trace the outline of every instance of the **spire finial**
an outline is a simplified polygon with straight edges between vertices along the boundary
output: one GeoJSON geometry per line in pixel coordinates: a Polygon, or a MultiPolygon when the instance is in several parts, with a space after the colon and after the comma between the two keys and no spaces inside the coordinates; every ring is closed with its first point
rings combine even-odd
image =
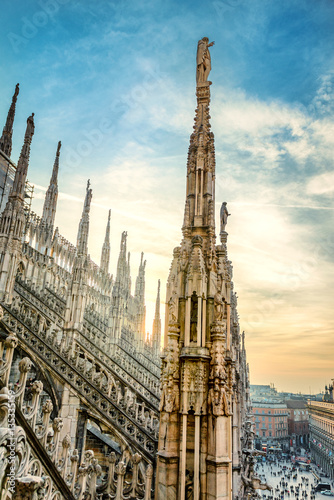
{"type": "Polygon", "coordinates": [[[214,219],[215,193],[215,160],[214,137],[211,129],[209,109],[210,101],[210,88],[211,82],[208,81],[208,76],[211,69],[211,59],[209,49],[215,42],[209,43],[209,39],[205,37],[198,41],[197,54],[197,86],[196,90],[197,104],[194,126],[194,130],[190,137],[190,143],[188,152],[187,173],[187,190],[184,216],[183,233],[184,238],[189,239],[197,235],[203,235],[203,229],[210,242],[208,248],[211,248],[214,243],[215,224],[214,219]]]}
{"type": "Polygon", "coordinates": [[[88,179],[87,184],[86,191],[86,195],[84,205],[84,211],[88,211],[89,213],[90,207],[92,196],[92,189],[90,188],[91,182],[90,184],[90,179],[88,179]]]}
{"type": "Polygon", "coordinates": [[[197,61],[196,82],[197,86],[202,86],[202,85],[206,86],[212,83],[208,81],[208,77],[211,70],[211,58],[210,54],[209,47],[213,46],[215,42],[209,43],[209,39],[207,37],[203,37],[202,39],[198,41],[197,52],[197,61]]]}

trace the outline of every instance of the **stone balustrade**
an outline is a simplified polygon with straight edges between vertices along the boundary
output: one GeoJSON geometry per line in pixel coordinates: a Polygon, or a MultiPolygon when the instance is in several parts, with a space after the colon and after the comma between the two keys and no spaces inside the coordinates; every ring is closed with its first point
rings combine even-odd
{"type": "Polygon", "coordinates": [[[16,317],[11,314],[11,310],[6,306],[3,319],[8,328],[12,331],[38,356],[66,382],[70,384],[86,404],[92,404],[105,418],[112,419],[114,427],[132,441],[140,453],[144,454],[148,461],[152,460],[152,455],[156,449],[158,436],[159,414],[156,408],[140,394],[136,394],[133,389],[140,389],[140,385],[134,380],[125,380],[115,374],[105,365],[97,362],[94,354],[74,340],[69,351],[67,347],[61,330],[54,330],[52,325],[48,328],[46,324],[40,321],[39,317],[34,317],[28,328],[25,324],[27,317],[31,319],[31,315],[27,309],[27,305],[23,300],[20,307],[16,307],[14,312],[16,317]]]}
{"type": "MultiPolygon", "coordinates": [[[[131,384],[140,394],[149,400],[158,409],[160,396],[160,370],[158,366],[151,363],[144,356],[140,356],[124,339],[119,339],[117,344],[111,344],[105,332],[101,330],[89,321],[86,316],[82,331],[79,335],[80,343],[94,353],[96,357],[105,363],[127,382],[131,384]],[[138,357],[142,362],[138,362],[138,357]]],[[[57,297],[56,293],[50,291],[46,288],[41,292],[32,288],[30,284],[19,279],[15,285],[15,290],[25,299],[33,305],[44,315],[57,324],[58,328],[62,328],[64,324],[63,320],[65,308],[65,303],[62,299],[57,297]]],[[[12,308],[15,311],[18,307],[15,301],[19,301],[19,297],[15,296],[12,308]]]]}
{"type": "MultiPolygon", "coordinates": [[[[136,453],[130,458],[122,458],[117,462],[115,452],[109,456],[107,472],[103,476],[102,469],[91,450],[86,450],[80,464],[78,450],[71,450],[71,440],[69,434],[62,435],[63,420],[57,416],[51,421],[53,406],[51,399],[42,398],[43,390],[43,383],[37,379],[27,388],[27,377],[33,365],[29,357],[22,358],[18,364],[19,380],[16,384],[9,384],[14,352],[20,340],[13,332],[8,337],[0,342],[0,379],[2,387],[0,394],[0,467],[0,484],[1,498],[11,498],[10,494],[15,490],[15,498],[33,499],[38,497],[47,500],[82,500],[86,498],[101,500],[108,498],[120,499],[128,498],[149,500],[151,496],[153,469],[151,465],[140,467],[141,455],[136,453]],[[15,464],[15,473],[12,477],[8,472],[11,463],[15,464]],[[11,422],[13,412],[16,418],[16,427],[11,422]],[[15,413],[13,411],[13,401],[15,405],[15,413]],[[29,391],[30,398],[26,397],[29,391]]],[[[3,322],[8,326],[8,313],[4,312],[3,322]]]]}

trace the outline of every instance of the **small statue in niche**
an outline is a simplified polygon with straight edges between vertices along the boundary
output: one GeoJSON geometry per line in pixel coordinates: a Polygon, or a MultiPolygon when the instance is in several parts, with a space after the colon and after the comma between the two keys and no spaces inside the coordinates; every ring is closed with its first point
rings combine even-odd
{"type": "Polygon", "coordinates": [[[194,475],[193,471],[189,471],[187,468],[186,473],[185,490],[186,496],[186,500],[193,500],[193,483],[194,475]]]}
{"type": "Polygon", "coordinates": [[[168,302],[169,308],[169,323],[171,323],[172,324],[177,322],[177,294],[174,290],[168,302]]]}
{"type": "Polygon", "coordinates": [[[197,332],[198,312],[198,298],[196,292],[194,291],[191,297],[191,304],[190,325],[190,342],[197,342],[197,332]]]}
{"type": "Polygon", "coordinates": [[[224,309],[223,304],[223,298],[221,292],[218,290],[215,295],[214,298],[214,305],[215,317],[215,321],[220,322],[223,320],[224,309]]]}

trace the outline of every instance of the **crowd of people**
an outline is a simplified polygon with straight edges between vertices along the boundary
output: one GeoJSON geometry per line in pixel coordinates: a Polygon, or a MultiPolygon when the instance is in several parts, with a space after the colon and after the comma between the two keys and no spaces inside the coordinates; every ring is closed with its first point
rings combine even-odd
{"type": "MultiPolygon", "coordinates": [[[[269,491],[264,491],[259,493],[260,497],[267,500],[280,500],[284,499],[309,500],[324,499],[328,496],[332,496],[329,492],[325,493],[315,491],[320,479],[314,473],[310,465],[309,470],[305,470],[305,466],[300,466],[292,463],[290,459],[273,457],[271,461],[266,460],[259,462],[256,467],[256,474],[260,477],[262,482],[267,484],[273,488],[269,491]]],[[[329,480],[323,477],[320,481],[329,482],[329,480]]]]}

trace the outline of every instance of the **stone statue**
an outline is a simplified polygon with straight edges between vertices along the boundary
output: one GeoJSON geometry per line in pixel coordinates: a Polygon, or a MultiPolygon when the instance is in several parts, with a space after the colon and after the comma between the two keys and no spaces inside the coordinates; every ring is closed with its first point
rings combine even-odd
{"type": "Polygon", "coordinates": [[[193,471],[186,470],[186,480],[185,484],[186,496],[186,500],[193,500],[193,481],[194,475],[193,471]]]}
{"type": "Polygon", "coordinates": [[[213,387],[209,389],[208,398],[208,404],[210,412],[215,416],[228,416],[230,415],[228,402],[225,389],[222,383],[220,383],[218,377],[214,381],[213,387]]]}
{"type": "Polygon", "coordinates": [[[221,233],[225,231],[228,216],[232,215],[228,213],[227,206],[227,202],[223,202],[221,207],[220,214],[220,229],[221,233]]]}
{"type": "Polygon", "coordinates": [[[196,81],[197,85],[204,83],[208,81],[208,77],[211,70],[211,59],[209,50],[209,46],[210,47],[214,45],[214,41],[209,44],[209,38],[205,37],[198,41],[197,54],[197,64],[196,81]]]}
{"type": "Polygon", "coordinates": [[[221,292],[218,290],[215,295],[214,298],[214,304],[215,316],[215,320],[219,322],[223,320],[224,309],[223,306],[223,298],[221,292]]]}
{"type": "Polygon", "coordinates": [[[28,117],[27,122],[27,126],[25,135],[25,139],[27,139],[31,141],[32,137],[34,134],[35,127],[34,122],[34,113],[32,113],[32,115],[28,117]]]}
{"type": "Polygon", "coordinates": [[[169,310],[169,323],[172,324],[177,322],[177,298],[178,300],[177,294],[174,290],[168,302],[169,310]]]}
{"type": "Polygon", "coordinates": [[[178,389],[175,385],[173,380],[173,376],[169,375],[167,381],[165,381],[163,388],[162,398],[161,398],[159,410],[169,413],[179,409],[179,402],[178,389]]]}
{"type": "Polygon", "coordinates": [[[198,312],[198,298],[196,292],[194,291],[191,297],[191,305],[190,326],[190,342],[197,342],[197,332],[198,312]]]}

